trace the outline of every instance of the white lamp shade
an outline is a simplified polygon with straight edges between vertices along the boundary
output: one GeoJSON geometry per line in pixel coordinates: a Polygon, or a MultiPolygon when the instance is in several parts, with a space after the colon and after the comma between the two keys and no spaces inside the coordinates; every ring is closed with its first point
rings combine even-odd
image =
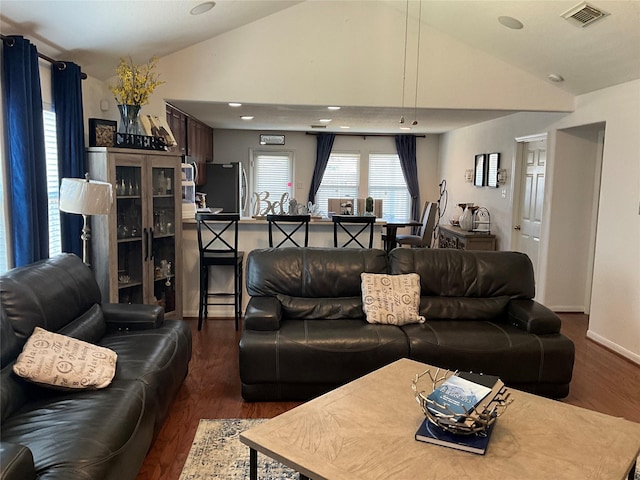
{"type": "Polygon", "coordinates": [[[109,213],[112,202],[112,186],[110,183],[98,181],[75,178],[63,178],[61,184],[60,190],[59,205],[60,210],[64,212],[87,215],[105,215],[109,213]]]}

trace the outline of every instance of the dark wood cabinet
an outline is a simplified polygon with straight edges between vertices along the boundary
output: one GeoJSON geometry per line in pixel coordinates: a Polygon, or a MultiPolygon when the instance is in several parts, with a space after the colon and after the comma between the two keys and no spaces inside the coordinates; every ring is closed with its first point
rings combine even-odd
{"type": "Polygon", "coordinates": [[[172,132],[177,143],[177,145],[169,149],[169,151],[183,155],[187,155],[187,139],[186,134],[187,130],[187,115],[168,104],[166,106],[166,116],[167,122],[172,132]]]}
{"type": "Polygon", "coordinates": [[[495,235],[481,232],[471,232],[465,231],[455,226],[439,225],[439,248],[447,248],[467,250],[487,250],[491,251],[496,250],[496,239],[495,235]]]}
{"type": "Polygon", "coordinates": [[[186,120],[187,144],[187,155],[195,157],[200,150],[198,145],[197,145],[200,134],[201,127],[199,122],[195,119],[188,116],[186,120]]]}
{"type": "Polygon", "coordinates": [[[198,186],[206,183],[206,162],[213,162],[213,129],[195,118],[190,116],[167,104],[166,114],[168,123],[178,144],[172,151],[186,155],[193,158],[196,163],[197,170],[196,185],[198,186]]]}
{"type": "Polygon", "coordinates": [[[202,138],[202,150],[205,157],[205,163],[213,163],[213,129],[207,125],[203,125],[204,127],[202,138]]]}

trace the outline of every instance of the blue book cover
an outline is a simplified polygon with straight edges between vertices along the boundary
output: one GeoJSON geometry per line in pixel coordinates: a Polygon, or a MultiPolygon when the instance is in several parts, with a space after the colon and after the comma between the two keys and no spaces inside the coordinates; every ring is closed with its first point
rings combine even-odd
{"type": "Polygon", "coordinates": [[[453,415],[460,415],[453,419],[458,420],[470,411],[487,395],[491,392],[491,388],[465,379],[455,375],[450,377],[446,380],[430,394],[426,398],[432,402],[427,403],[427,408],[434,413],[438,414],[453,415]]]}
{"type": "Polygon", "coordinates": [[[426,419],[425,419],[420,426],[415,435],[416,440],[443,446],[482,455],[485,454],[490,438],[492,432],[496,422],[490,425],[485,433],[481,434],[464,435],[454,434],[445,430],[426,419]]]}

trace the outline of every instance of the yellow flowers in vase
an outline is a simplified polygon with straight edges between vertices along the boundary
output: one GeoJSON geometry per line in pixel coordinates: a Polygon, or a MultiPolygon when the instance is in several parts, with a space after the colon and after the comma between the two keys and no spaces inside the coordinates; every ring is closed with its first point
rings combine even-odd
{"type": "Polygon", "coordinates": [[[155,88],[164,83],[158,79],[158,74],[154,71],[157,64],[158,58],[154,56],[146,64],[138,65],[134,64],[131,58],[121,58],[116,71],[118,79],[115,85],[108,85],[118,104],[121,120],[118,132],[135,135],[141,135],[142,131],[139,120],[139,114],[141,106],[149,103],[149,98],[155,88]]]}
{"type": "Polygon", "coordinates": [[[145,64],[139,65],[135,65],[130,57],[126,59],[122,57],[116,71],[118,78],[116,85],[109,85],[109,89],[113,94],[118,104],[129,105],[136,105],[141,106],[147,104],[150,96],[156,87],[166,82],[159,81],[159,75],[154,72],[157,65],[158,58],[154,56],[145,64]]]}

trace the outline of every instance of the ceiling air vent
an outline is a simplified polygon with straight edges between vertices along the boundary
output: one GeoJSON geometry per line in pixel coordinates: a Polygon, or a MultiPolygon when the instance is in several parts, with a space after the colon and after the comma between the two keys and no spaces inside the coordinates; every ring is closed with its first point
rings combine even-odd
{"type": "Polygon", "coordinates": [[[592,24],[610,14],[586,2],[583,2],[560,15],[564,18],[581,27],[585,27],[592,24]]]}
{"type": "Polygon", "coordinates": [[[314,129],[326,129],[326,125],[311,125],[311,128],[314,129]]]}

